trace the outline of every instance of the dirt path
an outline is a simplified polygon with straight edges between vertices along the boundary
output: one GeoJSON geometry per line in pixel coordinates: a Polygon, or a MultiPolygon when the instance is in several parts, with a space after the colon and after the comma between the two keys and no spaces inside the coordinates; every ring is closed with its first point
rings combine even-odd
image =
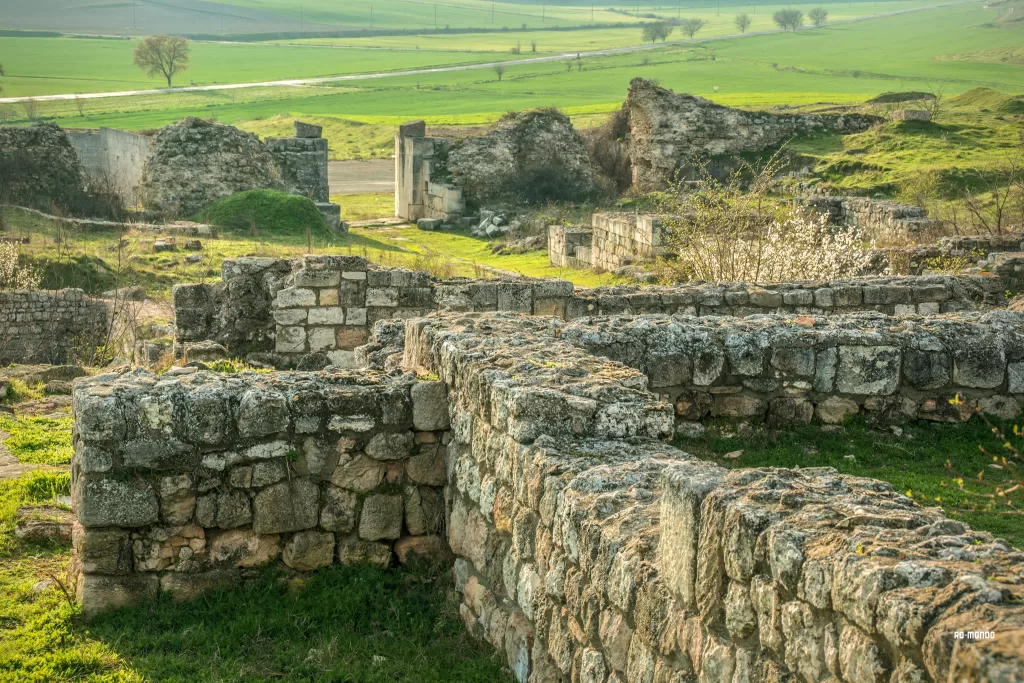
{"type": "MultiPolygon", "coordinates": [[[[541,57],[452,66],[328,77],[301,78],[273,81],[120,91],[0,98],[0,103],[17,103],[29,100],[43,101],[110,98],[167,93],[226,90],[261,87],[298,86],[376,79],[403,76],[412,76],[486,69],[492,69],[497,66],[511,66],[562,61],[580,58],[623,54],[663,48],[667,46],[692,44],[776,34],[783,33],[782,29],[762,31],[657,43],[599,50],[575,52],[541,57]]],[[[856,22],[963,4],[977,0],[959,0],[955,2],[943,3],[829,22],[827,26],[856,22]]]]}
{"type": "Polygon", "coordinates": [[[60,471],[61,468],[46,465],[22,463],[13,456],[4,444],[5,440],[11,436],[0,428],[0,481],[17,478],[30,471],[42,469],[43,470],[60,471]]]}
{"type": "Polygon", "coordinates": [[[393,193],[395,188],[394,178],[395,170],[395,162],[391,159],[376,159],[360,161],[329,161],[328,166],[328,178],[330,194],[342,194],[393,193]]]}

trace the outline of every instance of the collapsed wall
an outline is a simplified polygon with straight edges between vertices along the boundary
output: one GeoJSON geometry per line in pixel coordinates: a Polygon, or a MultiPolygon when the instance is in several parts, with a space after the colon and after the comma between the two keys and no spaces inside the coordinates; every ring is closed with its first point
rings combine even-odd
{"type": "Polygon", "coordinates": [[[713,161],[715,157],[724,155],[735,156],[747,153],[756,153],[778,146],[794,137],[825,133],[851,133],[862,132],[881,119],[875,117],[853,114],[774,114],[763,112],[751,112],[725,107],[696,96],[675,93],[642,78],[632,79],[622,111],[628,122],[627,144],[632,171],[633,187],[641,191],[660,190],[680,178],[695,161],[713,161]]]}
{"type": "Polygon", "coordinates": [[[34,291],[24,290],[0,291],[0,364],[17,363],[43,363],[62,364],[74,357],[77,351],[84,351],[88,356],[106,341],[110,327],[112,311],[107,301],[89,298],[81,289],[65,289],[54,291],[34,291]]]}
{"type": "Polygon", "coordinates": [[[886,242],[911,240],[922,243],[933,242],[940,238],[944,227],[942,221],[929,218],[926,210],[920,207],[894,201],[854,197],[817,196],[796,198],[797,203],[828,216],[831,224],[857,229],[867,238],[886,242]]]}
{"type": "Polygon", "coordinates": [[[77,205],[86,194],[82,167],[65,132],[54,123],[37,123],[26,127],[0,126],[0,201],[51,212],[55,206],[63,210],[77,205]]]}
{"type": "Polygon", "coordinates": [[[438,382],[418,382],[411,376],[389,377],[378,372],[220,376],[212,373],[186,373],[188,367],[158,377],[142,371],[85,379],[74,385],[75,453],[72,465],[72,500],[76,516],[74,547],[78,597],[87,615],[165,593],[184,599],[215,586],[232,584],[264,564],[279,563],[295,571],[310,571],[335,563],[389,566],[394,552],[404,563],[414,554],[442,561],[449,552],[442,536],[445,451],[449,422],[444,386],[438,382]]]}

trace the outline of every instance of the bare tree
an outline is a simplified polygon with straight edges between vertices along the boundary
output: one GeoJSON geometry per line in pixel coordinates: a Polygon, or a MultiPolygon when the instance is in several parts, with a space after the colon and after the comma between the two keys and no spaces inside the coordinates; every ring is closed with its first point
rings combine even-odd
{"type": "Polygon", "coordinates": [[[535,41],[531,41],[531,52],[537,53],[537,41],[533,40],[535,41]]]}
{"type": "Polygon", "coordinates": [[[821,27],[827,22],[828,16],[828,11],[821,7],[812,8],[808,13],[808,17],[816,27],[821,27]]]}
{"type": "Polygon", "coordinates": [[[696,34],[708,23],[705,20],[697,18],[690,18],[688,19],[683,19],[680,23],[680,27],[683,33],[685,33],[691,41],[696,34]]]}
{"type": "Polygon", "coordinates": [[[675,29],[665,22],[654,22],[645,25],[642,30],[642,37],[645,42],[655,42],[658,40],[665,41],[675,29]]]}
{"type": "Polygon", "coordinates": [[[190,49],[187,41],[184,37],[152,36],[138,41],[134,52],[133,63],[146,72],[147,76],[154,77],[160,75],[166,79],[168,87],[172,87],[172,79],[175,75],[189,69],[190,49]]]}
{"type": "MultiPolygon", "coordinates": [[[[2,77],[6,75],[2,64],[0,64],[0,77],[2,77]]],[[[4,92],[3,91],[3,87],[1,85],[0,87],[0,93],[4,92]]]]}
{"type": "Polygon", "coordinates": [[[84,105],[85,103],[83,99],[76,95],[74,99],[74,103],[76,108],[78,112],[79,117],[84,117],[84,105]]]}
{"type": "Polygon", "coordinates": [[[494,67],[494,70],[497,75],[499,83],[501,81],[506,70],[505,66],[499,64],[494,67]]]}
{"type": "Polygon", "coordinates": [[[740,13],[734,19],[734,24],[741,33],[745,33],[751,25],[751,19],[749,15],[745,13],[740,13]]]}

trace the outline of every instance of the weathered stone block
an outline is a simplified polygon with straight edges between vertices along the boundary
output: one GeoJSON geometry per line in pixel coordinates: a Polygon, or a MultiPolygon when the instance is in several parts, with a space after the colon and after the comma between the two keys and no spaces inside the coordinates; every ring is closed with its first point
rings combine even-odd
{"type": "Polygon", "coordinates": [[[398,495],[376,494],[367,497],[364,501],[360,516],[359,529],[359,535],[362,540],[375,541],[385,539],[398,539],[401,535],[403,512],[403,497],[398,495]]]}
{"type": "Polygon", "coordinates": [[[885,395],[893,393],[899,384],[901,365],[900,348],[888,346],[840,346],[839,352],[836,387],[839,392],[852,394],[885,395]]]}
{"type": "Polygon", "coordinates": [[[140,527],[158,522],[159,508],[156,493],[148,481],[140,479],[122,480],[106,478],[102,479],[80,479],[75,485],[75,506],[79,521],[84,527],[102,527],[106,526],[129,527],[140,527]]]}
{"type": "Polygon", "coordinates": [[[239,435],[246,438],[266,436],[287,430],[290,423],[290,417],[286,400],[284,396],[275,392],[259,388],[254,388],[243,393],[240,400],[238,410],[238,429],[239,435]]]}
{"type": "Polygon", "coordinates": [[[159,579],[155,574],[131,574],[120,576],[114,576],[95,574],[84,574],[79,577],[77,588],[77,597],[82,606],[82,613],[85,618],[91,618],[102,612],[131,605],[142,601],[155,599],[158,593],[159,579]]]}
{"type": "Polygon", "coordinates": [[[349,537],[342,537],[338,539],[337,555],[340,563],[346,565],[368,565],[386,568],[391,565],[392,552],[390,547],[384,543],[371,542],[349,537]]]}
{"type": "Polygon", "coordinates": [[[317,305],[317,301],[316,292],[311,289],[296,287],[291,287],[280,290],[277,294],[275,304],[277,308],[310,307],[317,305]]]}
{"type": "Polygon", "coordinates": [[[287,566],[298,571],[311,571],[328,566],[333,562],[335,550],[335,534],[315,531],[303,531],[297,533],[285,544],[282,559],[287,566]]]}
{"type": "Polygon", "coordinates": [[[395,544],[394,550],[400,564],[404,565],[417,560],[435,564],[449,563],[451,559],[451,552],[447,544],[439,535],[400,538],[395,544]]]}
{"type": "Polygon", "coordinates": [[[450,428],[450,422],[446,388],[443,382],[437,381],[419,381],[411,387],[411,394],[413,409],[413,429],[425,431],[445,430],[450,428]]]}
{"type": "Polygon", "coordinates": [[[324,530],[348,533],[354,530],[358,507],[358,498],[354,493],[334,486],[329,485],[325,488],[320,516],[320,525],[324,530]]]}
{"type": "Polygon", "coordinates": [[[365,448],[366,454],[376,460],[400,460],[409,457],[414,443],[414,438],[411,432],[406,431],[397,433],[384,433],[378,434],[372,438],[365,448]]]}
{"type": "Polygon", "coordinates": [[[289,481],[279,483],[262,490],[255,497],[253,503],[253,530],[258,534],[273,534],[308,529],[317,525],[319,512],[319,489],[315,484],[307,479],[296,478],[289,481]]]}

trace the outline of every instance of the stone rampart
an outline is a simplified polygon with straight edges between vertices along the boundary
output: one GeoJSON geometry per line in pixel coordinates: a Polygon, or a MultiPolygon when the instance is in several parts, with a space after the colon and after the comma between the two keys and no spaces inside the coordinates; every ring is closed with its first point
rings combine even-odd
{"type": "Polygon", "coordinates": [[[967,310],[1003,302],[1005,287],[998,278],[983,276],[875,277],[822,282],[814,281],[757,286],[738,283],[727,285],[700,284],[659,287],[574,288],[570,281],[551,279],[436,279],[423,272],[373,267],[359,256],[309,256],[295,261],[250,257],[223,261],[221,283],[177,285],[173,291],[177,343],[217,340],[234,355],[274,352],[295,360],[308,353],[324,352],[336,363],[347,365],[353,362],[352,350],[366,342],[370,327],[379,320],[415,317],[439,310],[472,311],[508,311],[555,316],[569,320],[588,316],[649,313],[745,316],[768,313],[832,314],[866,310],[890,314],[933,314],[967,310]]]}
{"type": "Polygon", "coordinates": [[[560,338],[646,373],[653,389],[674,403],[679,420],[698,421],[710,416],[763,420],[771,424],[804,424],[816,420],[836,424],[861,411],[875,422],[890,423],[919,419],[950,421],[969,419],[976,405],[986,412],[1009,420],[1019,416],[1024,405],[1024,314],[1002,310],[932,317],[907,316],[895,319],[880,314],[864,313],[824,317],[771,315],[740,319],[725,317],[660,316],[589,318],[573,322],[563,329],[560,338]]]}
{"type": "Polygon", "coordinates": [[[111,310],[107,302],[87,297],[81,289],[66,289],[54,291],[0,291],[0,364],[16,363],[64,363],[73,357],[76,349],[90,353],[104,342],[111,323],[111,310]]]}
{"type": "Polygon", "coordinates": [[[53,123],[37,123],[30,126],[0,126],[0,201],[51,212],[55,206],[65,210],[77,207],[85,195],[85,174],[66,133],[53,123]]]}
{"type": "MultiPolygon", "coordinates": [[[[785,680],[891,681],[1010,680],[1024,665],[1024,554],[895,492],[883,482],[838,475],[833,469],[721,469],[664,444],[673,431],[674,407],[647,390],[648,378],[638,370],[590,353],[568,340],[558,319],[468,312],[439,314],[406,322],[403,367],[434,373],[441,381],[413,384],[411,375],[308,373],[222,377],[203,373],[156,378],[143,374],[93,378],[76,385],[76,452],[73,465],[79,592],[86,614],[165,591],[183,598],[246,574],[247,566],[280,559],[303,572],[335,561],[373,561],[403,552],[382,521],[404,513],[401,529],[414,529],[408,510],[425,508],[424,493],[444,484],[444,537],[455,558],[453,574],[463,621],[470,633],[494,645],[519,681],[639,682],[785,680]],[[417,423],[417,388],[426,386],[433,420],[425,431],[417,423]],[[386,488],[396,475],[420,484],[418,504],[408,488],[386,488]],[[956,640],[958,631],[994,631],[995,640],[956,640]],[[411,447],[439,442],[446,448],[409,457],[411,447]],[[425,456],[433,480],[414,473],[425,456]]],[[[446,550],[441,538],[428,534],[406,541],[437,557],[446,550]]]]}
{"type": "Polygon", "coordinates": [[[394,554],[404,563],[412,553],[443,560],[449,552],[443,538],[445,455],[449,422],[444,386],[438,382],[418,382],[411,376],[391,377],[375,372],[316,374],[183,374],[189,367],[157,377],[141,371],[120,375],[103,375],[75,383],[75,454],[72,464],[72,499],[77,518],[74,540],[78,596],[87,615],[164,592],[186,598],[213,586],[233,583],[260,565],[281,562],[294,571],[310,571],[336,562],[390,565],[394,554]]]}

